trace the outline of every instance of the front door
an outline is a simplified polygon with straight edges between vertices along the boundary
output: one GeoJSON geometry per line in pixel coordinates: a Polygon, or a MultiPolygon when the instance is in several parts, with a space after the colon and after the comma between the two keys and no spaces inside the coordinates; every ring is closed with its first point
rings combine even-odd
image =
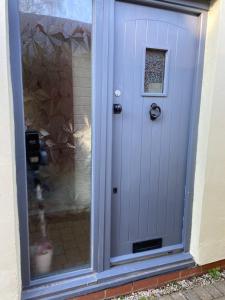
{"type": "Polygon", "coordinates": [[[181,244],[182,239],[187,161],[191,107],[198,40],[198,21],[196,16],[183,13],[121,2],[116,2],[115,34],[114,97],[113,132],[112,212],[111,249],[112,257],[181,244]]]}

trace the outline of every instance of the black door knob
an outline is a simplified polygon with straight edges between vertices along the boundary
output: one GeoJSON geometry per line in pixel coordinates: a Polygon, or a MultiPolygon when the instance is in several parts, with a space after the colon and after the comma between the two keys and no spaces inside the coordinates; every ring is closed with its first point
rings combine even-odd
{"type": "Polygon", "coordinates": [[[149,113],[150,115],[150,119],[153,121],[157,119],[159,116],[160,118],[161,113],[161,109],[156,103],[152,103],[149,113]]]}

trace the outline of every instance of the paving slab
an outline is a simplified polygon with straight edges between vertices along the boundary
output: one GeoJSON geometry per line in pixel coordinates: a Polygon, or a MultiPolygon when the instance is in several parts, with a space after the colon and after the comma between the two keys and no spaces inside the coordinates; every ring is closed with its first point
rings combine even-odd
{"type": "Polygon", "coordinates": [[[193,293],[194,292],[198,295],[200,299],[205,300],[212,300],[213,298],[213,296],[202,286],[198,286],[200,287],[196,287],[193,289],[193,293]]]}
{"type": "Polygon", "coordinates": [[[201,300],[201,298],[192,290],[186,290],[188,291],[183,292],[183,294],[187,300],[201,300]]]}
{"type": "Polygon", "coordinates": [[[170,295],[166,295],[159,298],[161,300],[173,300],[173,299],[170,295]]]}
{"type": "Polygon", "coordinates": [[[225,294],[225,281],[218,281],[213,284],[217,290],[219,290],[224,296],[225,294]]]}
{"type": "Polygon", "coordinates": [[[186,300],[186,299],[182,293],[180,292],[172,294],[171,295],[172,299],[175,300],[186,300]]]}
{"type": "Polygon", "coordinates": [[[204,287],[205,291],[209,293],[209,294],[213,296],[213,299],[216,299],[221,297],[224,295],[213,285],[207,285],[205,286],[204,287]]]}
{"type": "Polygon", "coordinates": [[[151,299],[164,300],[225,300],[225,280],[221,280],[207,285],[202,285],[196,286],[186,290],[178,291],[180,292],[175,292],[169,295],[159,296],[148,296],[144,297],[140,295],[140,299],[146,299],[153,300],[151,299]]]}

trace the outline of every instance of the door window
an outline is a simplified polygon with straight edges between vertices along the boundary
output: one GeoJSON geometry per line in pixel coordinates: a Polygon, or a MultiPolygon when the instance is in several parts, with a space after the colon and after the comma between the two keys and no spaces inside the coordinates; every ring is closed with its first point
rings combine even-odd
{"type": "Polygon", "coordinates": [[[156,49],[147,48],[146,50],[145,57],[145,64],[144,85],[144,93],[150,94],[157,93],[155,94],[160,94],[164,93],[164,86],[166,58],[166,50],[162,50],[156,49]]]}

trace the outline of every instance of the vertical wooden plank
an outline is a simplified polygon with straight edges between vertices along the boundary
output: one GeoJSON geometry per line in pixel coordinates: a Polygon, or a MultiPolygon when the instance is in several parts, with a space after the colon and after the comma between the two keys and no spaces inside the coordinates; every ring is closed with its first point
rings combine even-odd
{"type": "MultiPolygon", "coordinates": [[[[161,98],[157,98],[156,102],[161,108],[162,114],[159,120],[160,124],[160,131],[158,135],[159,150],[158,151],[159,156],[158,159],[158,177],[155,197],[154,201],[156,202],[155,217],[156,224],[155,225],[155,236],[158,237],[164,238],[165,232],[163,213],[165,209],[165,199],[166,201],[165,192],[167,180],[167,175],[166,171],[167,169],[168,155],[167,146],[168,142],[169,120],[169,111],[170,113],[169,105],[171,97],[171,93],[168,93],[167,97],[161,98]]],[[[159,22],[158,27],[158,34],[156,44],[169,51],[169,52],[166,58],[169,60],[169,67],[164,71],[169,73],[165,74],[164,81],[166,85],[165,78],[168,74],[168,77],[172,79],[174,74],[171,73],[171,60],[170,49],[169,43],[174,43],[174,41],[169,40],[169,35],[170,25],[167,23],[159,22]]],[[[176,31],[174,27],[172,31],[176,31]]]]}
{"type": "Polygon", "coordinates": [[[135,20],[136,25],[135,32],[135,56],[133,60],[133,65],[134,69],[132,71],[134,75],[133,80],[133,91],[130,95],[132,103],[132,118],[131,122],[134,129],[132,130],[134,134],[132,143],[133,147],[131,160],[132,164],[132,169],[130,177],[132,187],[131,188],[131,198],[130,209],[131,213],[129,215],[129,240],[131,243],[131,249],[133,241],[139,240],[139,220],[140,210],[142,205],[141,188],[141,160],[143,144],[143,128],[144,124],[143,119],[144,103],[143,99],[140,99],[141,87],[142,81],[143,67],[142,63],[144,44],[146,34],[147,22],[146,20],[140,20],[135,20]]]}
{"type": "Polygon", "coordinates": [[[137,192],[135,178],[138,182],[137,168],[137,161],[135,158],[135,153],[137,153],[137,158],[139,158],[139,149],[137,133],[137,127],[139,127],[139,115],[140,106],[137,106],[137,111],[134,115],[134,110],[137,103],[134,95],[135,91],[135,70],[134,66],[135,56],[135,45],[136,21],[127,21],[126,28],[125,58],[124,86],[123,93],[123,129],[122,133],[121,174],[121,214],[120,233],[121,245],[124,244],[124,251],[132,251],[129,249],[130,229],[130,220],[132,213],[132,205],[137,197],[137,192]]]}
{"type": "MultiPolygon", "coordinates": [[[[112,188],[117,188],[117,193],[112,193],[112,216],[111,220],[112,224],[111,237],[112,237],[111,250],[111,256],[116,256],[120,248],[120,230],[121,208],[120,196],[121,194],[121,171],[122,163],[121,158],[122,142],[123,120],[123,110],[121,114],[113,114],[113,127],[112,160],[113,164],[112,169],[112,188]]],[[[123,76],[125,68],[125,56],[124,58],[125,50],[125,43],[126,27],[122,20],[120,16],[120,10],[117,9],[118,4],[116,2],[115,11],[115,26],[114,35],[115,39],[114,74],[114,81],[113,92],[114,96],[113,103],[119,103],[123,106],[124,105],[123,98],[124,83],[123,76]],[[115,97],[114,91],[116,90],[121,91],[121,97],[115,97]]]]}
{"type": "MultiPolygon", "coordinates": [[[[158,130],[158,125],[155,129],[154,123],[150,119],[149,113],[150,107],[153,102],[151,98],[145,97],[141,97],[140,101],[144,101],[144,108],[142,120],[143,120],[142,135],[142,139],[143,143],[142,147],[141,168],[141,206],[139,218],[139,229],[140,237],[147,240],[150,235],[155,236],[155,230],[156,216],[152,213],[155,209],[156,205],[155,200],[153,193],[153,188],[155,177],[153,180],[154,155],[152,152],[154,147],[153,145],[155,142],[156,130],[158,130]],[[148,226],[151,222],[152,226],[148,226]]],[[[150,47],[156,43],[158,34],[158,26],[157,22],[148,20],[146,28],[145,45],[143,45],[143,48],[150,47]]],[[[145,51],[141,54],[144,55],[145,51]]],[[[144,65],[141,67],[144,68],[144,65]]]]}
{"type": "MultiPolygon", "coordinates": [[[[169,88],[168,97],[163,100],[163,113],[162,117],[163,127],[162,138],[163,144],[161,148],[160,155],[161,156],[160,163],[160,181],[158,194],[158,198],[161,203],[160,211],[157,211],[157,218],[161,221],[157,223],[157,230],[158,236],[165,238],[165,232],[167,227],[166,220],[168,201],[167,186],[168,182],[169,170],[170,147],[172,136],[171,127],[171,123],[174,117],[173,112],[171,108],[171,102],[176,96],[176,83],[174,80],[169,82],[169,88]]],[[[177,30],[173,26],[169,25],[167,28],[167,40],[168,48],[170,52],[169,60],[169,68],[168,70],[169,74],[169,78],[174,78],[176,73],[177,53],[177,37],[178,39],[177,30]]]]}

